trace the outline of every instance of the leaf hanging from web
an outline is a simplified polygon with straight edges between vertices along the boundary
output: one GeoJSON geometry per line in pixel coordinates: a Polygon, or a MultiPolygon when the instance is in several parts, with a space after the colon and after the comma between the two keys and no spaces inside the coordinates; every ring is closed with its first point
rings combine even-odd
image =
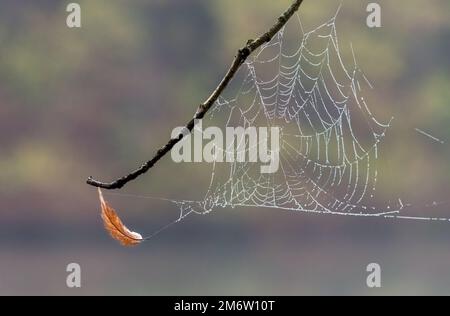
{"type": "Polygon", "coordinates": [[[124,246],[135,246],[139,244],[144,240],[140,234],[135,232],[130,231],[123,223],[119,217],[114,209],[104,200],[102,192],[100,189],[98,189],[101,206],[101,216],[103,220],[105,229],[108,231],[112,238],[113,238],[120,242],[124,246]]]}

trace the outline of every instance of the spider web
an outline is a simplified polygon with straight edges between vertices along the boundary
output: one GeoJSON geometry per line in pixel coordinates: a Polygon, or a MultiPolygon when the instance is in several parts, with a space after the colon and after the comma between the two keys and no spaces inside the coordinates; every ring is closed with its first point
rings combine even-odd
{"type": "MultiPolygon", "coordinates": [[[[205,214],[218,207],[263,207],[287,210],[341,215],[378,216],[398,213],[389,206],[380,211],[374,203],[378,172],[376,166],[379,145],[391,123],[380,123],[372,113],[360,92],[364,86],[372,87],[353,57],[354,63],[350,68],[346,67],[341,56],[336,27],[336,16],[310,32],[305,32],[297,14],[297,28],[300,32],[300,43],[296,48],[284,41],[286,29],[282,29],[272,41],[261,48],[259,52],[247,62],[243,82],[236,96],[229,100],[222,98],[215,104],[208,119],[214,121],[215,116],[226,116],[226,126],[234,127],[267,126],[281,128],[280,169],[276,174],[259,174],[259,164],[244,162],[233,162],[224,167],[215,162],[212,172],[211,184],[203,201],[197,202],[188,201],[178,202],[182,218],[190,213],[205,214]]],[[[250,150],[247,138],[241,141],[246,143],[245,149],[246,153],[250,150]]]]}
{"type": "MultiPolygon", "coordinates": [[[[234,79],[234,83],[241,82],[235,95],[229,98],[220,97],[201,125],[228,127],[279,127],[281,131],[280,138],[280,168],[276,174],[260,174],[261,164],[235,161],[231,163],[213,162],[210,183],[203,199],[197,201],[162,199],[176,204],[180,211],[179,219],[154,233],[152,237],[191,214],[207,214],[219,208],[251,207],[336,215],[436,221],[450,221],[448,218],[407,216],[403,211],[414,206],[400,200],[380,208],[376,195],[378,178],[377,162],[379,157],[379,148],[393,120],[381,122],[372,112],[364,97],[364,90],[374,88],[359,66],[351,45],[352,63],[346,66],[341,53],[336,24],[339,9],[334,17],[325,23],[306,33],[298,14],[273,39],[248,59],[240,73],[241,81],[234,79]]],[[[232,154],[231,148],[215,148],[215,155],[232,154]]],[[[243,138],[235,142],[245,142],[243,154],[249,154],[249,139],[243,138]]],[[[425,207],[437,206],[435,202],[425,207]]]]}

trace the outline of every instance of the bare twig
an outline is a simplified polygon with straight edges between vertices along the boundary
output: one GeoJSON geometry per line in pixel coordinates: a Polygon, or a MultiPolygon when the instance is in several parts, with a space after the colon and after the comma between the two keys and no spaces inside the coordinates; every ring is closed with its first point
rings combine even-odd
{"type": "MultiPolygon", "coordinates": [[[[185,128],[191,133],[195,125],[195,121],[202,119],[214,104],[226,88],[237,72],[251,54],[265,43],[270,42],[275,35],[282,29],[302,4],[303,0],[295,0],[294,2],[284,14],[279,17],[277,23],[271,27],[268,31],[255,40],[249,40],[245,46],[239,50],[226,74],[218,86],[205,102],[200,105],[195,113],[194,118],[190,120],[185,128]]],[[[87,184],[97,187],[110,190],[115,189],[119,189],[140,176],[144,174],[150,169],[173,148],[176,144],[182,140],[187,133],[182,133],[177,137],[170,140],[166,145],[159,149],[152,159],[148,161],[139,168],[129,174],[110,183],[106,183],[95,180],[91,177],[88,177],[87,184]]]]}

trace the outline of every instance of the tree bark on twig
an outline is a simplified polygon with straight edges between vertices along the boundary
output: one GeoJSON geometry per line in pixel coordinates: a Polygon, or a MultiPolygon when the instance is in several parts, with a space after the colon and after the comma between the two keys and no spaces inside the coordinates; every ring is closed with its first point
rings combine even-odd
{"type": "Polygon", "coordinates": [[[168,143],[157,151],[153,158],[145,163],[140,167],[127,175],[109,183],[98,181],[89,176],[86,183],[92,186],[109,190],[120,189],[133,180],[144,174],[150,169],[174,147],[179,142],[194,129],[196,120],[204,119],[204,117],[226,88],[237,72],[251,54],[264,44],[270,42],[275,35],[282,29],[299,8],[304,0],[295,0],[285,13],[280,16],[275,24],[265,33],[255,40],[249,40],[245,46],[239,50],[226,74],[220,83],[208,99],[199,106],[193,118],[189,121],[185,127],[189,133],[181,133],[178,137],[170,139],[168,143]]]}

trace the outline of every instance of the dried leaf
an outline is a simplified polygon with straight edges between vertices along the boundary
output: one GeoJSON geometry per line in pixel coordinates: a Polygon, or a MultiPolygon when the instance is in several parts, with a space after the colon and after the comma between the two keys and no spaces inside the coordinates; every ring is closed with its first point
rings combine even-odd
{"type": "Polygon", "coordinates": [[[116,239],[118,241],[124,246],[135,246],[141,243],[143,240],[142,236],[138,233],[130,231],[123,223],[113,208],[104,200],[102,192],[100,189],[98,189],[101,206],[101,216],[103,220],[105,229],[108,231],[112,238],[116,239]]]}

